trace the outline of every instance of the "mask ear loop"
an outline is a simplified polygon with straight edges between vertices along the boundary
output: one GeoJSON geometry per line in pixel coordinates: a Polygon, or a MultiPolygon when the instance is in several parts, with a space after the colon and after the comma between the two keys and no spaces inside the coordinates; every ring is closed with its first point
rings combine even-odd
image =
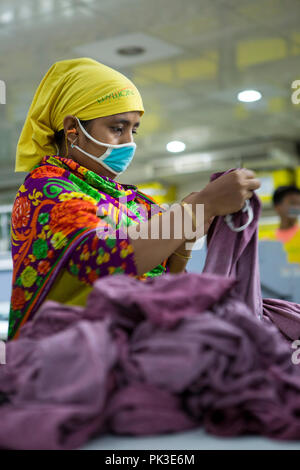
{"type": "MultiPolygon", "coordinates": [[[[73,128],[69,130],[68,129],[65,135],[65,141],[66,153],[68,157],[69,155],[68,144],[67,139],[67,135],[70,133],[76,133],[76,129],[74,128],[73,128]]],[[[74,144],[71,144],[71,148],[72,146],[74,144]]],[[[76,137],[75,141],[77,139],[76,137]]]]}
{"type": "Polygon", "coordinates": [[[235,232],[239,232],[244,230],[249,226],[253,219],[253,210],[250,204],[250,203],[249,199],[247,199],[244,206],[242,210],[242,212],[248,212],[248,221],[243,225],[239,227],[234,227],[232,220],[232,216],[231,214],[227,215],[224,217],[225,221],[231,230],[235,232]]]}

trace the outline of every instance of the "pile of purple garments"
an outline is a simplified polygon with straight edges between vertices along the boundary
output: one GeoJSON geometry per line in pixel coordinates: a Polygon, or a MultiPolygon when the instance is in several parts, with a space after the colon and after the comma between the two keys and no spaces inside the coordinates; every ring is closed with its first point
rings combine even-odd
{"type": "MultiPolygon", "coordinates": [[[[300,439],[300,366],[293,361],[291,344],[300,334],[300,305],[285,301],[261,298],[257,248],[257,224],[260,208],[259,201],[255,195],[250,199],[255,218],[243,232],[232,232],[221,216],[214,220],[207,237],[208,253],[203,273],[168,274],[142,282],[125,275],[107,276],[96,281],[85,308],[64,305],[51,301],[44,302],[34,319],[23,326],[19,338],[6,344],[6,365],[0,365],[0,449],[70,449],[79,447],[89,439],[104,433],[143,435],[178,432],[202,426],[207,432],[222,436],[235,436],[245,434],[263,435],[276,439],[300,439]]],[[[232,220],[238,226],[244,223],[248,215],[241,211],[232,220]]]]}

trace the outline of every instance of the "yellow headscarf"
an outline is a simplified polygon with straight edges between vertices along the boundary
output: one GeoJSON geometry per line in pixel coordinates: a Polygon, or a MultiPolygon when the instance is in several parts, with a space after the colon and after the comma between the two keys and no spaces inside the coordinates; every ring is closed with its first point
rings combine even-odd
{"type": "Polygon", "coordinates": [[[66,115],[71,114],[83,120],[87,120],[107,116],[124,112],[139,111],[144,114],[143,102],[139,92],[135,86],[129,79],[119,72],[90,58],[77,58],[75,59],[65,60],[54,63],[43,78],[36,91],[25,121],[17,146],[15,171],[30,171],[46,155],[53,155],[57,153],[57,147],[54,140],[54,133],[63,129],[63,120],[66,115]]]}

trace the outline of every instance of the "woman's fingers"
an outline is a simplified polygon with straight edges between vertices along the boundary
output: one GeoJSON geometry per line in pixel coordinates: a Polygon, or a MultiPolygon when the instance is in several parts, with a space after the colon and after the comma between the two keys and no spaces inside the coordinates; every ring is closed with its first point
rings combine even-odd
{"type": "Polygon", "coordinates": [[[245,199],[251,199],[251,198],[253,195],[253,191],[247,191],[245,197],[245,199]]]}
{"type": "Polygon", "coordinates": [[[260,181],[259,179],[254,176],[256,176],[254,172],[251,170],[244,168],[240,170],[242,172],[244,179],[244,183],[245,185],[247,190],[254,190],[258,189],[261,185],[260,181]]]}
{"type": "Polygon", "coordinates": [[[251,170],[244,168],[240,170],[242,171],[247,183],[247,188],[250,189],[257,189],[259,188],[261,184],[259,179],[257,178],[256,177],[256,173],[251,170]]]}
{"type": "Polygon", "coordinates": [[[247,181],[247,189],[250,190],[254,190],[258,189],[261,185],[260,180],[256,178],[252,178],[254,179],[245,180],[247,181]]]}
{"type": "Polygon", "coordinates": [[[255,177],[255,173],[253,171],[246,168],[243,168],[239,171],[242,171],[246,177],[247,178],[253,178],[255,177]]]}
{"type": "Polygon", "coordinates": [[[210,214],[220,216],[237,212],[244,206],[246,199],[251,199],[253,195],[253,192],[261,186],[259,179],[255,177],[255,173],[251,170],[245,169],[238,169],[222,175],[218,178],[211,182],[199,193],[200,200],[207,205],[210,214]]]}

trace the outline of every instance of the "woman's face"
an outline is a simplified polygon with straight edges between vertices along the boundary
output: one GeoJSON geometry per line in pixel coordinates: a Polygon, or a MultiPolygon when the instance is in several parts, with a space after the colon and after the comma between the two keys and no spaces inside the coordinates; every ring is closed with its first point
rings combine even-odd
{"type": "MultiPolygon", "coordinates": [[[[140,111],[132,111],[94,119],[92,123],[87,128],[87,132],[96,139],[104,143],[116,145],[134,142],[134,135],[140,123],[140,111]]],[[[116,175],[103,167],[100,162],[96,162],[75,148],[70,148],[73,142],[82,149],[91,154],[97,157],[103,155],[108,147],[101,146],[90,140],[81,130],[77,121],[73,115],[69,115],[64,118],[64,129],[65,135],[68,129],[76,128],[76,133],[67,133],[68,150],[65,149],[65,142],[62,149],[59,149],[60,153],[71,158],[81,165],[93,171],[101,176],[107,176],[113,179],[116,175]]]]}

